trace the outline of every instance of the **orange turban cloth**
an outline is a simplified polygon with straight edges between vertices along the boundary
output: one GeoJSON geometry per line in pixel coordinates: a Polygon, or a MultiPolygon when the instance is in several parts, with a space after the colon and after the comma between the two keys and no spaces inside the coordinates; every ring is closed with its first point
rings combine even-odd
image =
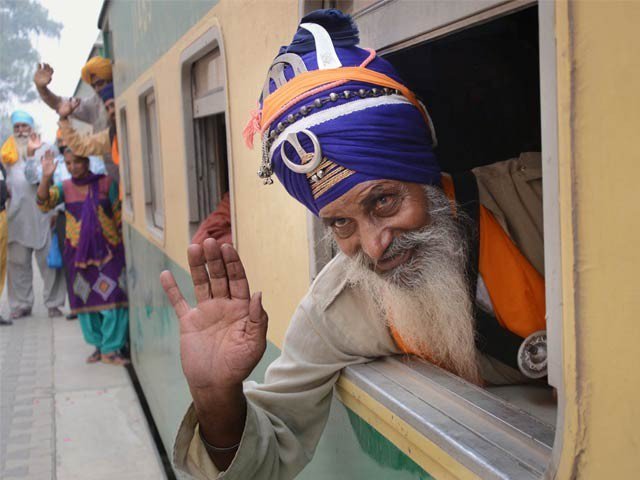
{"type": "Polygon", "coordinates": [[[109,82],[112,81],[112,68],[111,61],[100,56],[96,56],[91,58],[82,69],[81,74],[82,79],[86,84],[91,84],[91,77],[92,75],[109,82]]]}

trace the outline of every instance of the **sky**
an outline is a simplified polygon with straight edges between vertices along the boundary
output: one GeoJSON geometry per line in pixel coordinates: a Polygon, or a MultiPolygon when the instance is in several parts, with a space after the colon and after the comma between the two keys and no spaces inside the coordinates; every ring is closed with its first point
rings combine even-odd
{"type": "MultiPolygon", "coordinates": [[[[50,64],[54,70],[53,79],[49,87],[54,93],[64,96],[72,96],[80,76],[80,72],[99,33],[97,22],[103,0],[38,0],[48,10],[51,18],[63,24],[63,28],[58,39],[42,37],[34,39],[34,46],[38,51],[42,61],[50,64]]],[[[57,128],[57,114],[43,102],[38,100],[29,104],[15,105],[33,114],[44,141],[50,143],[54,141],[57,128]]]]}

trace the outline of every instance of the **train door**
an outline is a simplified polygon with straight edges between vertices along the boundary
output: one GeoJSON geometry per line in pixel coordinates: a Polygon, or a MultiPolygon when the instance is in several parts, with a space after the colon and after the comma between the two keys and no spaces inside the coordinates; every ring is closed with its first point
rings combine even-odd
{"type": "Polygon", "coordinates": [[[211,29],[184,51],[181,57],[182,68],[183,96],[185,103],[185,128],[187,155],[187,188],[189,211],[189,234],[192,238],[198,228],[214,211],[224,209],[228,212],[227,198],[230,194],[230,167],[227,129],[226,78],[221,40],[216,29],[211,29]]]}

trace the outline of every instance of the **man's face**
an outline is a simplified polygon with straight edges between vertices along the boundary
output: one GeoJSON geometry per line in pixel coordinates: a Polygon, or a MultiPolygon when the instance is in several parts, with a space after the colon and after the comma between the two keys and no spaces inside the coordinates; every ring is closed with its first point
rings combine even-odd
{"type": "Polygon", "coordinates": [[[89,169],[89,163],[88,159],[74,155],[71,151],[67,150],[64,155],[65,165],[70,175],[74,178],[82,178],[88,173],[89,169]]]}
{"type": "Polygon", "coordinates": [[[110,122],[115,125],[115,111],[116,113],[115,105],[115,101],[114,99],[110,99],[105,102],[105,107],[109,117],[110,122]]]}
{"type": "Polygon", "coordinates": [[[454,216],[451,202],[440,187],[387,180],[362,183],[321,210],[320,215],[332,230],[337,245],[350,258],[346,265],[345,276],[349,284],[361,290],[374,304],[381,321],[392,326],[410,352],[415,353],[475,383],[480,383],[475,346],[472,307],[466,275],[466,241],[462,229],[463,215],[459,212],[454,216]]]}
{"type": "Polygon", "coordinates": [[[107,81],[92,74],[91,77],[91,86],[97,94],[108,82],[107,81]]]}
{"type": "Polygon", "coordinates": [[[25,123],[17,123],[13,125],[13,131],[14,137],[19,138],[28,138],[32,131],[32,127],[29,124],[25,123]]]}
{"type": "Polygon", "coordinates": [[[325,224],[331,228],[337,245],[347,256],[352,257],[361,251],[369,260],[372,268],[379,274],[385,276],[411,259],[413,253],[411,249],[404,251],[393,251],[390,247],[395,238],[403,234],[421,229],[429,223],[428,205],[423,186],[418,184],[393,180],[372,180],[358,185],[342,196],[324,207],[319,213],[325,224]]]}

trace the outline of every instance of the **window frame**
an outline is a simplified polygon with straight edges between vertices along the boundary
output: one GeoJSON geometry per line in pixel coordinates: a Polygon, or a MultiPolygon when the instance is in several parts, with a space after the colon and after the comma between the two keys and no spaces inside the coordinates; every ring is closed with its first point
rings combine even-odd
{"type": "Polygon", "coordinates": [[[119,105],[117,118],[118,146],[120,158],[120,166],[121,172],[120,179],[122,186],[123,197],[122,200],[122,208],[126,219],[133,222],[134,216],[134,208],[133,197],[131,187],[131,167],[130,158],[131,160],[129,141],[129,123],[126,102],[119,105]]]}
{"type": "Polygon", "coordinates": [[[160,116],[155,84],[151,78],[138,89],[138,99],[143,167],[145,210],[145,217],[147,229],[157,241],[163,243],[165,238],[166,212],[164,201],[164,195],[159,195],[159,201],[161,205],[162,219],[162,225],[156,224],[156,203],[154,197],[155,188],[154,179],[158,180],[164,193],[165,188],[164,184],[160,124],[159,120],[160,116]],[[157,148],[156,163],[159,167],[159,171],[155,170],[153,165],[151,165],[153,152],[149,151],[151,144],[150,131],[151,127],[148,112],[148,98],[151,94],[154,98],[154,110],[156,122],[157,148]],[[155,178],[159,174],[159,179],[155,178]]]}
{"type": "MultiPolygon", "coordinates": [[[[548,351],[548,383],[557,389],[558,399],[553,443],[546,442],[545,460],[536,467],[537,477],[552,477],[557,469],[562,449],[565,395],[563,382],[561,249],[560,238],[559,187],[557,121],[557,90],[555,26],[555,8],[552,2],[525,0],[461,2],[454,17],[443,2],[423,2],[416,7],[430,14],[428,22],[422,14],[406,15],[413,5],[404,0],[379,0],[360,11],[350,12],[360,29],[362,45],[375,49],[380,56],[485,23],[534,5],[538,5],[538,14],[543,184],[544,245],[548,351]],[[402,25],[402,29],[378,28],[383,24],[402,25]],[[409,18],[410,25],[402,24],[402,18],[409,18]]],[[[485,445],[471,446],[471,453],[450,443],[444,429],[437,431],[430,423],[428,412],[432,406],[428,395],[441,395],[455,402],[468,387],[467,383],[417,358],[405,363],[405,371],[394,366],[394,375],[384,375],[393,360],[383,358],[362,366],[345,368],[336,388],[344,404],[359,412],[369,412],[355,396],[366,394],[389,409],[389,425],[395,418],[407,421],[410,428],[414,428],[430,441],[435,441],[449,455],[483,478],[496,478],[507,473],[477,454],[485,445]],[[422,406],[412,410],[406,403],[415,396],[411,388],[398,389],[402,375],[412,376],[410,369],[419,369],[429,380],[429,393],[422,397],[422,406]],[[449,376],[458,381],[444,381],[449,376]],[[421,408],[424,415],[415,415],[421,408]]],[[[331,257],[322,224],[317,217],[308,214],[308,231],[311,280],[331,257]]],[[[494,404],[495,418],[505,434],[512,430],[514,421],[527,423],[532,417],[490,393],[485,393],[494,404]],[[501,403],[509,409],[496,408],[501,403]]],[[[473,395],[464,402],[464,408],[443,413],[448,417],[447,428],[459,428],[458,418],[463,412],[479,412],[473,395]]],[[[340,8],[340,0],[301,0],[299,11],[302,16],[317,8],[340,8]]],[[[536,446],[528,452],[520,446],[503,451],[525,463],[523,459],[535,452],[536,446]]],[[[523,467],[518,475],[509,478],[531,478],[531,470],[523,467]]],[[[525,440],[532,432],[520,431],[525,440]]],[[[474,429],[473,425],[462,425],[474,429]]]]}
{"type": "Polygon", "coordinates": [[[203,117],[214,115],[224,114],[226,145],[226,157],[230,202],[232,239],[237,249],[237,238],[235,217],[234,186],[233,180],[234,176],[232,156],[228,92],[228,82],[225,51],[222,35],[218,26],[214,25],[207,30],[181,52],[179,61],[181,70],[181,85],[186,174],[185,179],[188,198],[187,234],[189,243],[199,224],[205,218],[200,218],[199,209],[198,189],[191,187],[197,184],[196,157],[196,147],[194,121],[203,117]],[[212,90],[205,98],[196,100],[202,110],[198,112],[194,111],[194,102],[192,94],[192,71],[195,64],[216,49],[219,50],[221,73],[223,81],[222,87],[212,90]]]}

